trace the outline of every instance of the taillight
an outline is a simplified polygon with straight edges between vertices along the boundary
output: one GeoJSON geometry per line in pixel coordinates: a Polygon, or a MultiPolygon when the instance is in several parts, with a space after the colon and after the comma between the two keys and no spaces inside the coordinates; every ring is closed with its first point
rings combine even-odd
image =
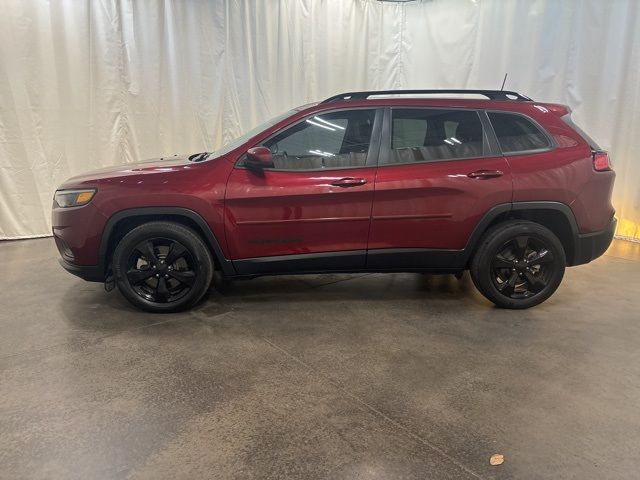
{"type": "Polygon", "coordinates": [[[612,169],[608,154],[607,152],[599,151],[594,151],[593,154],[593,166],[596,171],[608,171],[612,170],[612,169]]]}

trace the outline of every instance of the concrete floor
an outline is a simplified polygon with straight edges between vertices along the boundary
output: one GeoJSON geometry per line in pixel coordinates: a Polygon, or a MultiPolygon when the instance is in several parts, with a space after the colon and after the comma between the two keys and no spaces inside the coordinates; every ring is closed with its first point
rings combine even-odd
{"type": "Polygon", "coordinates": [[[638,478],[640,467],[640,245],[618,242],[604,257],[589,265],[569,269],[558,292],[547,303],[525,312],[495,309],[476,292],[469,279],[402,274],[343,275],[266,278],[236,283],[225,296],[213,291],[207,301],[191,312],[157,316],[132,309],[116,292],[106,293],[101,285],[83,282],[60,269],[51,239],[0,242],[0,478],[190,478],[333,478],[356,479],[425,478],[638,478]],[[504,465],[489,466],[489,457],[496,452],[505,455],[504,465]]]}

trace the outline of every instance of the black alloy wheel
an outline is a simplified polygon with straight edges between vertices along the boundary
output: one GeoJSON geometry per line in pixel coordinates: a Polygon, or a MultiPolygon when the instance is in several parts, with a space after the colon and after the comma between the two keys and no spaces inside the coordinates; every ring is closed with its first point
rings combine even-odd
{"type": "Polygon", "coordinates": [[[509,298],[528,298],[543,291],[553,276],[554,258],[552,253],[542,240],[525,235],[521,235],[514,238],[505,243],[497,252],[492,263],[493,280],[496,287],[501,294],[509,298]]]}
{"type": "Polygon", "coordinates": [[[168,312],[186,309],[198,302],[204,295],[210,286],[214,268],[211,254],[206,245],[196,232],[183,225],[171,222],[151,222],[139,226],[130,231],[118,244],[114,252],[112,265],[115,279],[119,290],[133,305],[145,310],[155,312],[168,312]]]}
{"type": "Polygon", "coordinates": [[[178,300],[188,294],[194,284],[199,268],[189,251],[179,242],[171,239],[159,237],[142,241],[133,249],[129,258],[126,275],[131,286],[138,295],[147,300],[156,303],[169,303],[178,300]]]}
{"type": "Polygon", "coordinates": [[[554,293],[563,278],[566,262],[565,252],[561,242],[548,228],[533,222],[522,220],[510,220],[495,226],[488,230],[482,239],[471,262],[470,271],[474,284],[483,295],[499,307],[517,309],[529,308],[543,302],[554,293]]]}

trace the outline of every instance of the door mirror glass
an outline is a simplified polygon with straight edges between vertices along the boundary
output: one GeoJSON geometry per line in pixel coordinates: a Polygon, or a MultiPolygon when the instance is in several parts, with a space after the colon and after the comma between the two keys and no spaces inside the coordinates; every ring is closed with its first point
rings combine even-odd
{"type": "Polygon", "coordinates": [[[248,169],[253,170],[261,171],[265,168],[269,168],[273,166],[272,154],[269,148],[262,146],[257,146],[259,147],[254,147],[248,150],[246,156],[245,165],[248,169]]]}

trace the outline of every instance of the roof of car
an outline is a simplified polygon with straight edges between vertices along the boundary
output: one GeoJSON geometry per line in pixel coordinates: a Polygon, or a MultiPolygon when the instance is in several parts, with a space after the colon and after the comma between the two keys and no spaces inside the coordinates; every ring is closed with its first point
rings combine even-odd
{"type": "Polygon", "coordinates": [[[408,90],[383,90],[367,91],[347,92],[332,96],[320,102],[322,104],[343,101],[362,100],[366,100],[372,97],[388,97],[390,96],[404,98],[419,98],[430,95],[470,95],[483,96],[490,100],[509,101],[532,101],[532,99],[517,92],[512,91],[498,90],[457,89],[431,89],[427,90],[413,89],[408,90]]]}

